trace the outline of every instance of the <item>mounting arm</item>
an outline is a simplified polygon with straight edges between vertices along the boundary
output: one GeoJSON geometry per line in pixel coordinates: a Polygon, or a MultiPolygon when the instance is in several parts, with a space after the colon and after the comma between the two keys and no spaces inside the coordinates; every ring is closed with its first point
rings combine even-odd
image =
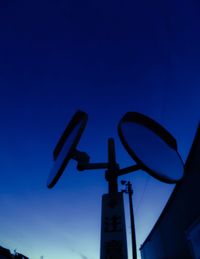
{"type": "Polygon", "coordinates": [[[73,155],[73,159],[77,161],[78,162],[77,166],[77,170],[82,171],[86,170],[101,169],[108,169],[108,163],[89,163],[90,158],[88,154],[86,152],[82,152],[77,150],[76,149],[73,155]]]}
{"type": "Polygon", "coordinates": [[[136,164],[136,165],[131,166],[121,169],[118,170],[118,176],[122,176],[122,175],[134,172],[143,168],[141,166],[136,164]]]}

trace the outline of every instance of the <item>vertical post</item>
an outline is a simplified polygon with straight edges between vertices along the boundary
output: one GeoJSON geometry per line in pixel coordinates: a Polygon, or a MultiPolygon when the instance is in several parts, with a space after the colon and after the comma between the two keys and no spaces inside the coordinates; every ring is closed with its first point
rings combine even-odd
{"type": "Polygon", "coordinates": [[[133,206],[132,199],[133,191],[132,186],[130,181],[129,180],[127,184],[129,199],[130,215],[131,227],[132,243],[132,255],[133,259],[137,259],[137,251],[136,244],[135,227],[134,219],[133,206]]]}
{"type": "Polygon", "coordinates": [[[109,138],[108,141],[108,169],[106,173],[106,178],[108,182],[109,193],[117,193],[118,191],[117,174],[118,166],[116,162],[115,147],[114,143],[114,139],[113,138],[109,138]]]}
{"type": "Polygon", "coordinates": [[[100,259],[128,259],[127,248],[126,232],[125,219],[124,209],[123,194],[120,192],[118,192],[118,181],[117,183],[119,167],[117,163],[116,164],[114,139],[110,138],[108,141],[108,166],[105,175],[106,179],[108,183],[108,193],[103,195],[102,200],[102,205],[101,228],[101,242],[100,255],[100,259]]]}

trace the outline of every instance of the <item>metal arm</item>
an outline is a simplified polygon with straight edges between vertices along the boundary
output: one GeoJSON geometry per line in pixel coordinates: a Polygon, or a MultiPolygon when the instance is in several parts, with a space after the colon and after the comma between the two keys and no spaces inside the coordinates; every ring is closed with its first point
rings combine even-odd
{"type": "Polygon", "coordinates": [[[78,163],[77,165],[77,169],[80,171],[88,170],[97,169],[107,169],[108,167],[108,163],[85,163],[87,164],[82,163],[78,163]]]}
{"type": "Polygon", "coordinates": [[[135,165],[131,166],[121,169],[118,170],[118,176],[119,176],[129,173],[142,169],[143,168],[139,165],[135,165]]]}
{"type": "Polygon", "coordinates": [[[89,163],[90,158],[88,154],[86,152],[82,152],[78,150],[75,150],[73,154],[72,158],[78,162],[77,167],[78,170],[81,171],[87,170],[100,169],[108,169],[108,163],[89,163]]]}
{"type": "Polygon", "coordinates": [[[78,162],[77,167],[78,170],[81,171],[87,170],[102,169],[108,169],[108,171],[115,171],[117,176],[121,176],[128,173],[134,172],[143,168],[139,165],[135,165],[120,169],[119,168],[118,164],[116,163],[115,156],[115,151],[113,138],[108,140],[109,145],[109,149],[108,154],[109,154],[108,163],[89,163],[90,158],[88,154],[86,152],[78,151],[80,150],[75,150],[72,158],[78,162]]]}

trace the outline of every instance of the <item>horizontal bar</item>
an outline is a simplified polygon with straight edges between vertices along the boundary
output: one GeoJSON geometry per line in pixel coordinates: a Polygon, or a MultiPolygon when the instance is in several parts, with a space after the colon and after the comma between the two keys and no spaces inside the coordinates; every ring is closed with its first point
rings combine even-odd
{"type": "Polygon", "coordinates": [[[121,169],[118,170],[118,176],[119,176],[129,173],[142,169],[143,168],[139,165],[135,165],[131,166],[121,169]]]}
{"type": "Polygon", "coordinates": [[[108,163],[92,163],[84,164],[78,163],[77,168],[79,171],[87,170],[98,169],[108,169],[108,163]]]}

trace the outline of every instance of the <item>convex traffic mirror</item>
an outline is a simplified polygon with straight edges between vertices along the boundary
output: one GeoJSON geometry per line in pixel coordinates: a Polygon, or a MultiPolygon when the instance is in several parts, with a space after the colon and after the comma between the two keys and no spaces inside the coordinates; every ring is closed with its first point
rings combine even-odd
{"type": "Polygon", "coordinates": [[[124,116],[119,123],[118,127],[118,131],[120,139],[128,153],[141,168],[157,179],[167,183],[176,183],[183,177],[184,169],[183,163],[181,158],[177,150],[177,145],[176,141],[172,135],[158,123],[146,116],[142,114],[135,112],[127,112],[124,116]]]}
{"type": "Polygon", "coordinates": [[[55,161],[52,169],[49,176],[47,183],[48,188],[52,188],[57,182],[65,169],[70,160],[70,159],[74,158],[76,151],[76,147],[79,141],[87,122],[87,114],[81,111],[77,111],[73,117],[72,118],[67,127],[61,136],[54,150],[53,155],[55,161]]]}

